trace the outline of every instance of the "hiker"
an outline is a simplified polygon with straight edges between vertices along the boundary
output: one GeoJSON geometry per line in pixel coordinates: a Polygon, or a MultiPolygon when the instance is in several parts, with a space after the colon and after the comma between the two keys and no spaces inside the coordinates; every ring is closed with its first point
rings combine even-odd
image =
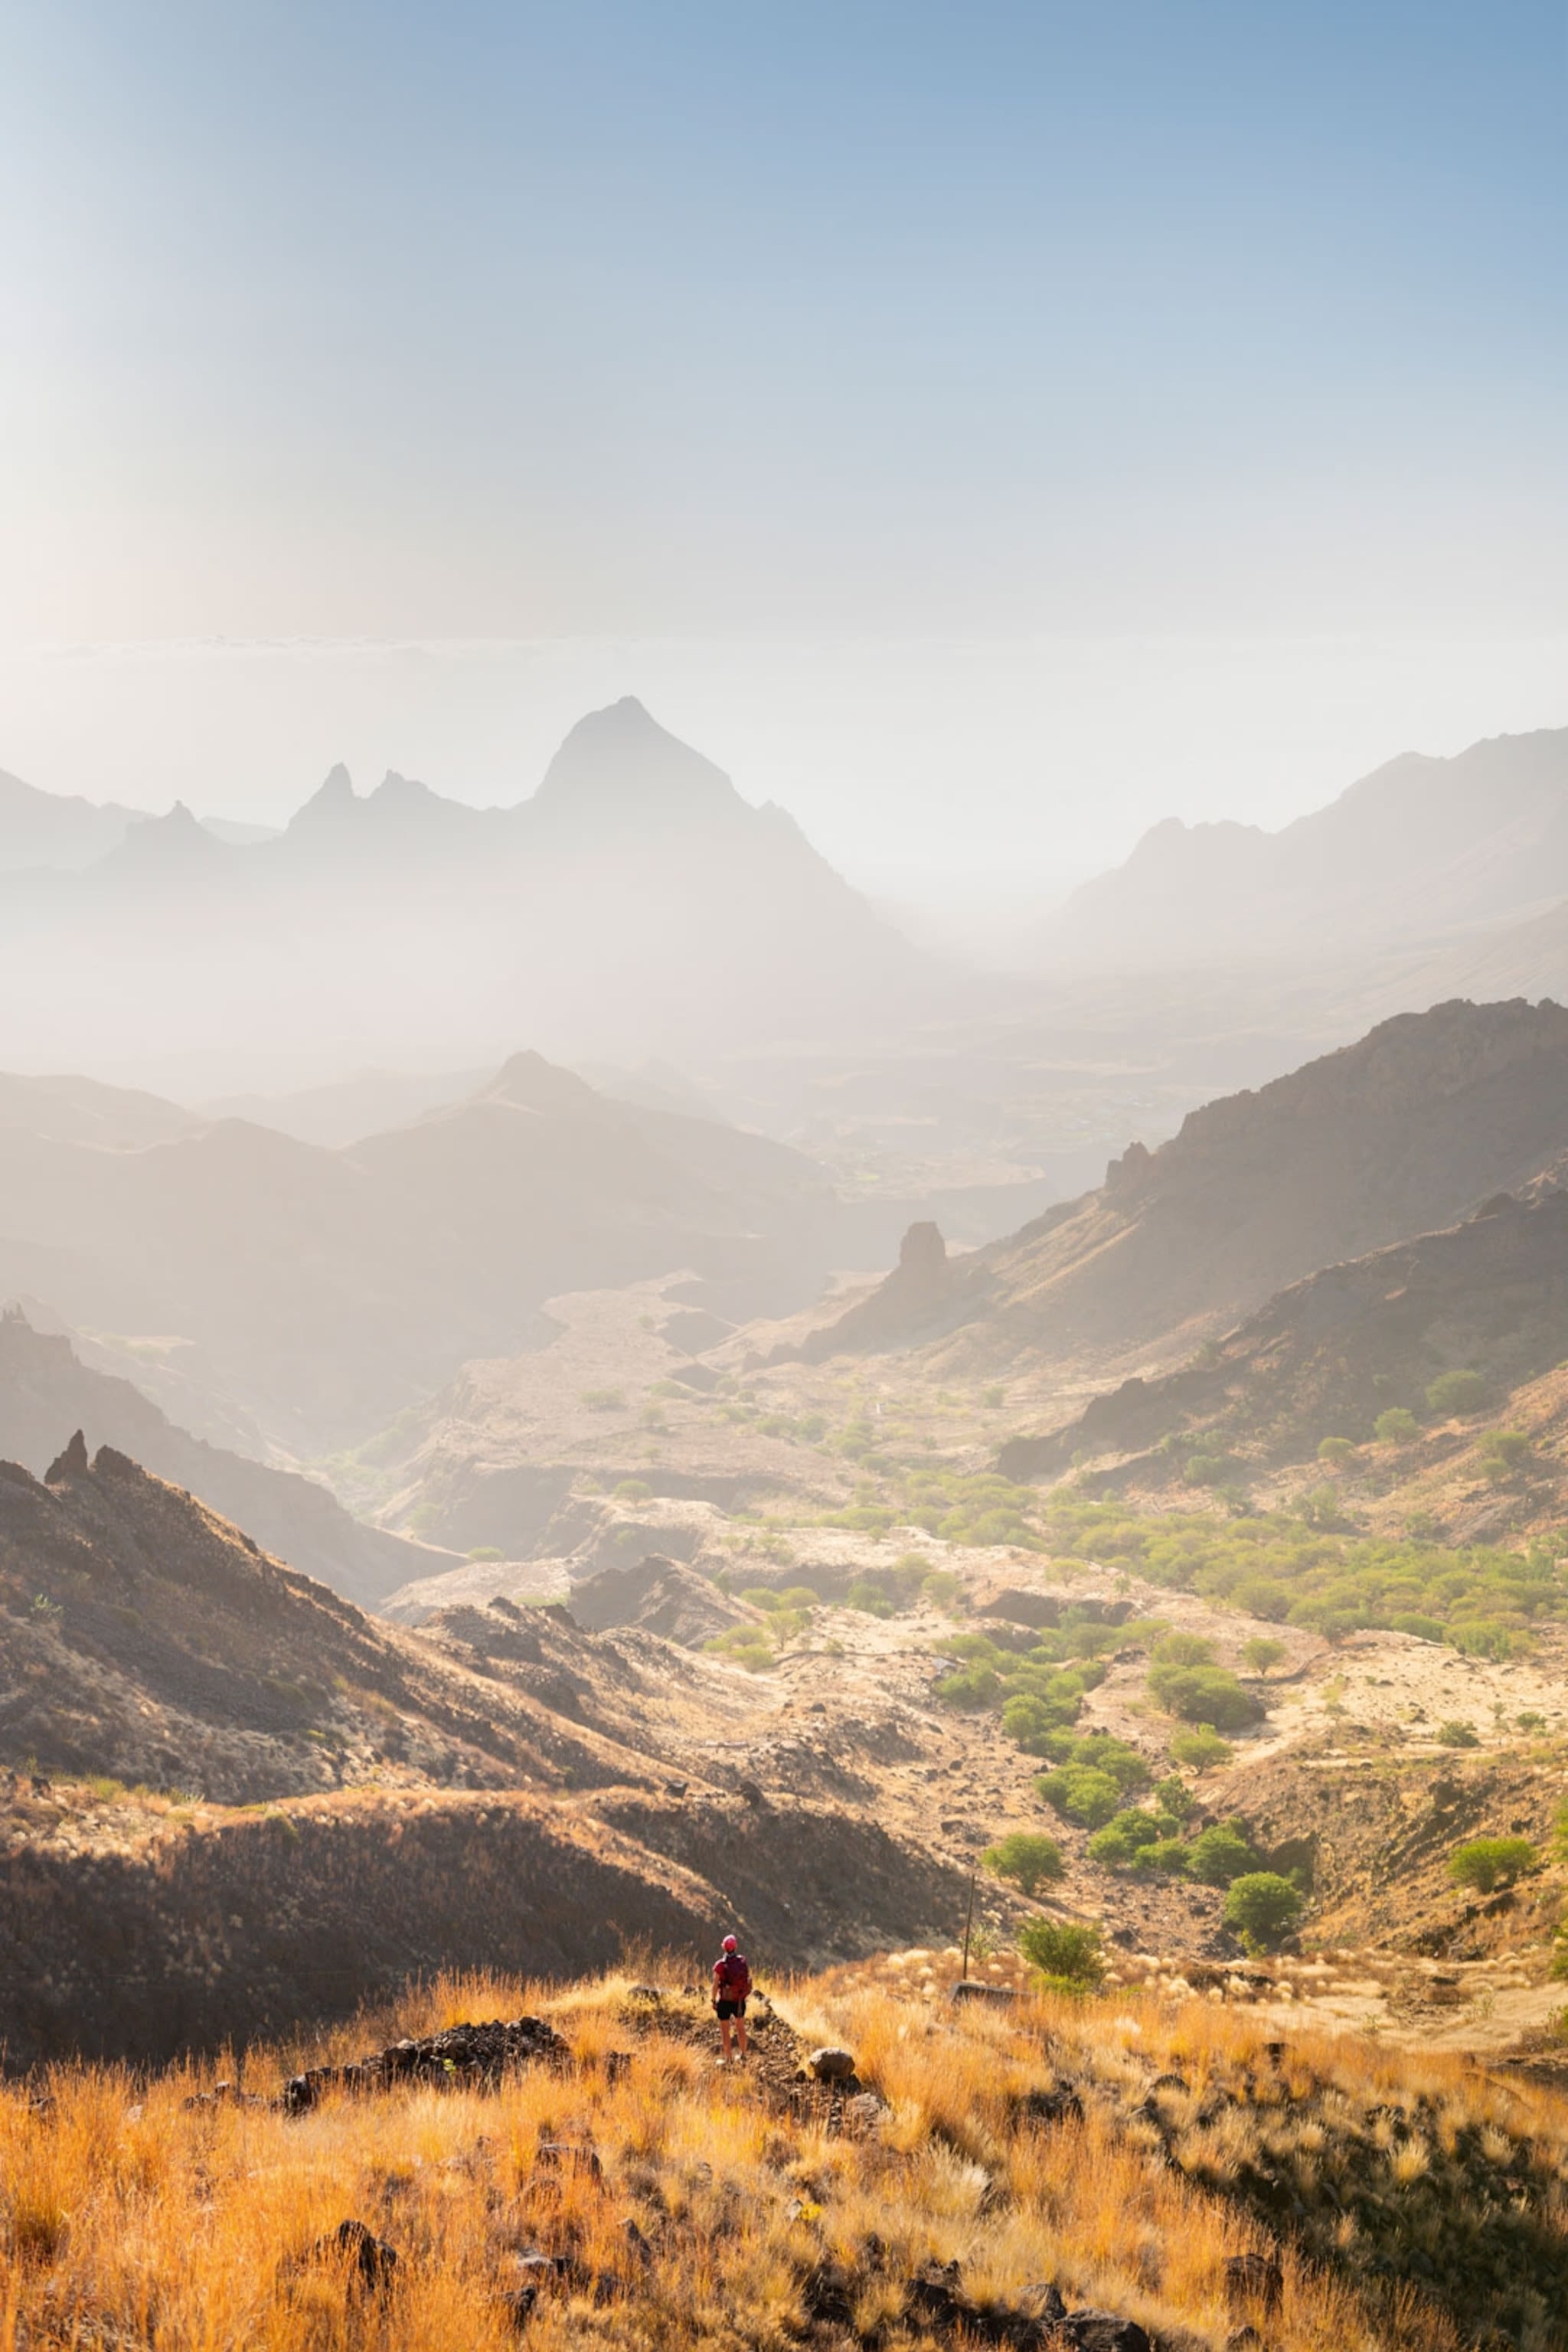
{"type": "Polygon", "coordinates": [[[731,2022],[738,2044],[735,2054],[743,2059],[748,2054],[744,2008],[752,1986],[748,1965],[733,1933],[723,1937],[721,1957],[713,1965],[713,2005],[718,2021],[721,2045],[721,2064],[731,2058],[731,2022]]]}

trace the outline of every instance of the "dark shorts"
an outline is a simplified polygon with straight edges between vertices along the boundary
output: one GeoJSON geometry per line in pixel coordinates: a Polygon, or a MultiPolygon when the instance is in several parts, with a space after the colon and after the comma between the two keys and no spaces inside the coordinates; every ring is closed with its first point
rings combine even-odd
{"type": "Polygon", "coordinates": [[[715,2002],[716,2014],[719,2020],[726,2021],[737,2018],[744,2018],[746,2000],[742,1998],[739,2000],[721,1999],[715,2002]]]}

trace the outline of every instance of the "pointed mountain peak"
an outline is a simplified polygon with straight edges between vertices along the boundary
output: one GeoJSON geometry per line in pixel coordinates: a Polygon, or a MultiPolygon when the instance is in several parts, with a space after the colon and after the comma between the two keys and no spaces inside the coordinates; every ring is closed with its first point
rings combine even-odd
{"type": "Polygon", "coordinates": [[[379,785],[364,804],[378,814],[420,814],[454,804],[447,803],[426,784],[389,769],[379,785]]]}
{"type": "Polygon", "coordinates": [[[578,1109],[597,1099],[594,1089],[574,1073],[551,1063],[535,1051],[528,1050],[511,1055],[477,1099],[537,1111],[554,1113],[578,1109]]]}
{"type": "Polygon", "coordinates": [[[225,845],[203,826],[184,802],[176,799],[165,815],[143,818],[132,824],[110,857],[116,865],[129,860],[138,865],[163,864],[171,859],[224,853],[225,845]]]}
{"type": "Polygon", "coordinates": [[[637,698],[628,696],[584,718],[572,730],[554,756],[536,795],[536,805],[561,813],[572,807],[597,818],[715,813],[744,806],[727,774],[659,725],[637,698]]]}
{"type": "Polygon", "coordinates": [[[71,1478],[87,1475],[89,1467],[84,1433],[79,1427],[73,1434],[63,1451],[50,1465],[46,1474],[45,1484],[51,1486],[61,1485],[71,1478]]]}
{"type": "Polygon", "coordinates": [[[315,793],[300,806],[290,821],[289,828],[340,818],[359,805],[348,768],[341,761],[334,764],[315,793]]]}

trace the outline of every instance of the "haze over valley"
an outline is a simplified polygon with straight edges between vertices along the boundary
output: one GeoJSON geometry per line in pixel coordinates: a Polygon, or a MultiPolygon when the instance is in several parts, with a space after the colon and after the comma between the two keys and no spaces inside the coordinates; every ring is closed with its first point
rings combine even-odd
{"type": "Polygon", "coordinates": [[[1568,2352],[1568,648],[1562,11],[1016,9],[514,7],[142,12],[68,0],[0,27],[0,2352],[1568,2352]]]}

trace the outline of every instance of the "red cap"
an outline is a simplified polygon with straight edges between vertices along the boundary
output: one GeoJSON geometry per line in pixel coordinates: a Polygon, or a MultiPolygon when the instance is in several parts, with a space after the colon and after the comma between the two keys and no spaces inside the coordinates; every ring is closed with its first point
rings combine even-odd
{"type": "Polygon", "coordinates": [[[731,1934],[724,1937],[721,1948],[726,1952],[735,1952],[738,1948],[737,1937],[731,1934]]]}

